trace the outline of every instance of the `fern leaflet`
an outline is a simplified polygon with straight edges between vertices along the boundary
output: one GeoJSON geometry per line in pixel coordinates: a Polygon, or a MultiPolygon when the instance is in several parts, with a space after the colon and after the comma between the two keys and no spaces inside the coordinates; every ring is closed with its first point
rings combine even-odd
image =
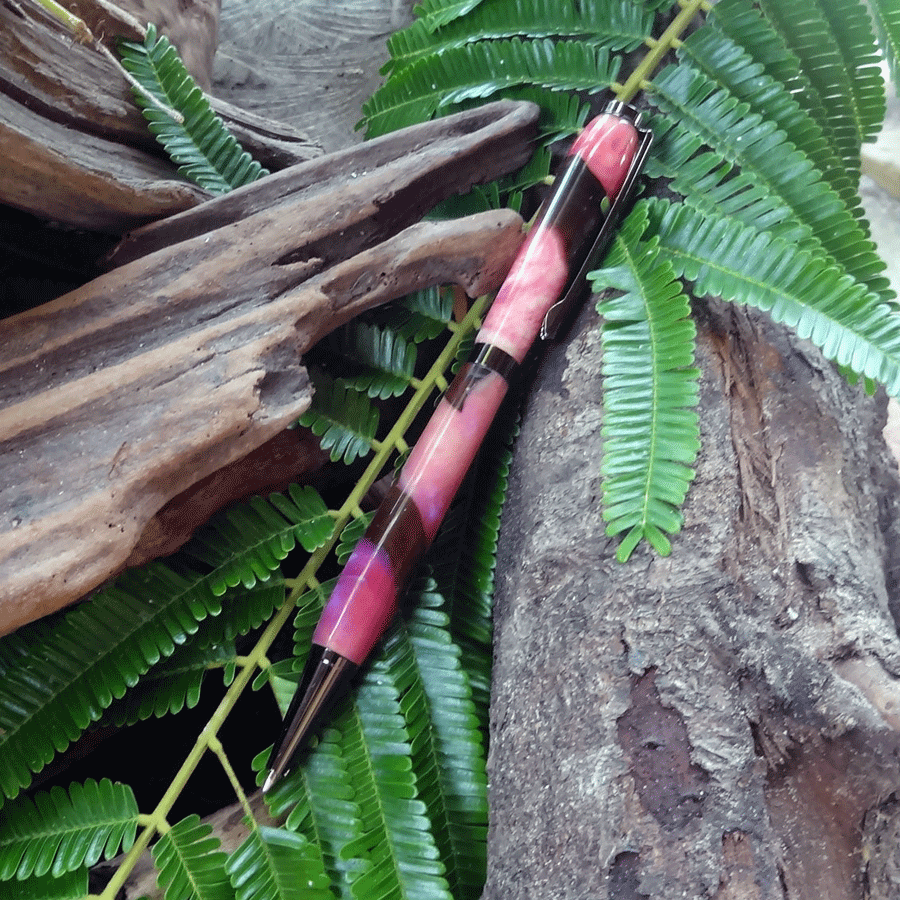
{"type": "Polygon", "coordinates": [[[83,900],[88,895],[89,877],[89,870],[85,868],[55,877],[50,875],[34,876],[24,883],[10,882],[0,882],[0,900],[24,900],[29,897],[38,900],[83,900]]]}
{"type": "Polygon", "coordinates": [[[837,195],[822,181],[806,156],[787,143],[773,123],[762,120],[704,75],[685,66],[669,66],[653,81],[651,99],[670,117],[666,128],[661,130],[657,161],[663,161],[665,173],[672,176],[674,188],[705,209],[737,215],[760,228],[770,227],[786,216],[815,240],[812,246],[806,238],[806,247],[820,245],[857,279],[871,284],[873,290],[887,290],[883,264],[873,245],[837,195]],[[695,152],[704,144],[714,149],[694,157],[695,152]],[[735,165],[740,166],[740,173],[729,178],[735,165]]]}
{"type": "Polygon", "coordinates": [[[485,0],[478,7],[463,18],[436,29],[430,20],[418,19],[407,28],[391,36],[387,42],[392,58],[382,69],[382,73],[396,73],[426,57],[464,46],[477,40],[495,40],[518,36],[566,38],[580,38],[613,49],[633,50],[649,37],[652,15],[630,0],[593,0],[577,4],[569,0],[485,0]]]}
{"type": "Polygon", "coordinates": [[[175,49],[164,35],[157,36],[155,25],[148,24],[144,43],[122,42],[120,48],[122,64],[144,87],[164,104],[182,113],[185,122],[180,123],[152,104],[138,90],[133,93],[142,109],[151,131],[170,156],[180,166],[179,172],[213,193],[219,194],[252,182],[269,173],[243,151],[222,121],[212,110],[202,91],[188,74],[175,49]]]}
{"type": "Polygon", "coordinates": [[[318,848],[297,833],[281,828],[257,826],[251,832],[241,846],[231,854],[225,867],[235,891],[236,900],[335,900],[329,888],[330,880],[325,872],[318,848]]]}
{"type": "MultiPolygon", "coordinates": [[[[37,640],[29,645],[30,665],[10,671],[0,684],[0,791],[9,800],[31,782],[31,772],[38,772],[74,739],[161,658],[170,655],[208,614],[220,611],[220,602],[200,575],[179,575],[159,563],[131,572],[58,621],[51,629],[37,629],[37,640]]],[[[28,628],[20,636],[27,641],[28,628]]]]}
{"type": "Polygon", "coordinates": [[[607,50],[585,41],[554,41],[550,39],[523,40],[515,38],[510,40],[479,42],[448,50],[440,55],[430,56],[404,69],[379,90],[363,107],[368,136],[372,137],[433,116],[439,111],[449,112],[454,105],[473,100],[482,100],[502,90],[507,97],[509,88],[539,84],[544,90],[581,90],[594,94],[614,83],[619,67],[619,58],[610,56],[607,50]]]}
{"type": "Polygon", "coordinates": [[[871,0],[869,8],[874,18],[879,38],[879,43],[888,63],[895,87],[900,83],[900,7],[888,0],[871,0]]]}
{"type": "Polygon", "coordinates": [[[801,78],[806,82],[805,89],[812,92],[818,101],[815,105],[825,115],[820,123],[836,150],[844,166],[858,177],[860,143],[872,135],[872,127],[882,121],[884,113],[883,87],[879,86],[880,76],[875,65],[875,48],[865,9],[858,0],[821,0],[800,4],[792,0],[761,0],[759,5],[770,24],[798,59],[801,78]]]}
{"type": "Polygon", "coordinates": [[[67,792],[57,786],[46,792],[39,792],[33,799],[24,796],[5,808],[0,833],[0,883],[14,878],[20,880],[48,875],[54,878],[92,866],[101,859],[110,859],[122,850],[127,851],[134,842],[138,820],[138,807],[131,788],[105,779],[99,782],[89,779],[83,784],[73,783],[67,792]]]}
{"type": "Polygon", "coordinates": [[[229,588],[241,584],[250,589],[258,580],[267,580],[298,542],[309,553],[322,545],[332,533],[333,521],[323,500],[314,488],[291,484],[285,493],[270,495],[267,501],[258,496],[238,505],[214,519],[192,539],[184,550],[213,568],[209,583],[215,594],[221,595],[229,588]]]}
{"type": "Polygon", "coordinates": [[[165,832],[151,850],[159,875],[159,885],[164,888],[166,900],[234,900],[233,890],[225,870],[227,855],[221,851],[219,838],[212,836],[212,826],[201,822],[198,816],[190,815],[165,832]]]}
{"type": "Polygon", "coordinates": [[[361,322],[343,330],[342,353],[348,359],[363,367],[364,373],[360,375],[343,377],[341,381],[358,392],[365,393],[371,398],[385,399],[403,394],[413,381],[416,356],[415,345],[407,342],[400,336],[388,329],[361,322]]]}
{"type": "Polygon", "coordinates": [[[480,4],[483,0],[424,0],[414,7],[415,14],[425,22],[429,28],[436,29],[468,13],[480,4]]]}
{"type": "Polygon", "coordinates": [[[649,201],[650,232],[658,236],[663,258],[671,262],[678,274],[695,282],[696,295],[710,295],[754,306],[818,345],[827,358],[884,385],[889,394],[897,396],[900,391],[900,316],[886,303],[826,261],[726,217],[702,216],[692,208],[675,206],[662,201],[649,201]]]}
{"type": "Polygon", "coordinates": [[[595,291],[613,287],[622,294],[600,301],[597,307],[604,319],[602,334],[603,355],[604,441],[601,470],[603,477],[604,516],[610,536],[627,532],[617,551],[617,559],[625,561],[643,537],[661,554],[666,556],[672,549],[666,534],[677,534],[683,522],[679,510],[694,474],[691,467],[699,449],[699,430],[693,406],[697,404],[699,371],[692,368],[695,331],[688,304],[671,266],[660,263],[659,254],[638,243],[638,237],[643,228],[639,216],[632,216],[617,238],[603,269],[591,274],[595,291]]]}
{"type": "Polygon", "coordinates": [[[300,424],[310,428],[319,437],[322,448],[329,451],[332,461],[342,460],[348,464],[368,453],[372,447],[379,421],[379,413],[366,396],[343,382],[334,380],[323,372],[317,370],[313,375],[315,392],[311,406],[300,419],[300,424]]]}

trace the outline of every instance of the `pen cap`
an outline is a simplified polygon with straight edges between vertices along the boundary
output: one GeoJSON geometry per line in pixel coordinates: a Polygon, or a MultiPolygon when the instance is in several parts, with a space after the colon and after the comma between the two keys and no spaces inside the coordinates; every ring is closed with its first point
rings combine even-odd
{"type": "Polygon", "coordinates": [[[557,303],[549,310],[542,323],[541,338],[556,337],[561,326],[575,314],[588,293],[587,276],[599,263],[631,198],[652,142],[652,132],[641,127],[641,113],[633,107],[620,101],[612,101],[599,116],[588,123],[570,148],[566,166],[559,177],[569,181],[569,191],[561,190],[560,195],[571,194],[573,203],[578,194],[586,196],[593,191],[585,185],[592,181],[601,192],[599,208],[590,214],[592,229],[582,245],[573,249],[570,259],[570,276],[557,303]]]}

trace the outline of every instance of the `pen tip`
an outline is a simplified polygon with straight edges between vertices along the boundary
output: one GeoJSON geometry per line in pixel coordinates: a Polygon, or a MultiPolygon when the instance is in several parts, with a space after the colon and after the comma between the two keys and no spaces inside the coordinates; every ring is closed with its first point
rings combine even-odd
{"type": "Polygon", "coordinates": [[[275,769],[270,769],[267,775],[262,788],[262,793],[264,794],[268,792],[274,784],[278,776],[275,769]]]}

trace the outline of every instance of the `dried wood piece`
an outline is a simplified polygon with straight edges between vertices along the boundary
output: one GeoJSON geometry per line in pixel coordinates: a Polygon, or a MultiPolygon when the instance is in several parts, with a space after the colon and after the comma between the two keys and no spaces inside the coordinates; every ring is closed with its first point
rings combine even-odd
{"type": "MultiPolygon", "coordinates": [[[[538,110],[529,104],[501,103],[484,113],[468,113],[415,130],[415,150],[405,133],[339,157],[340,166],[315,168],[324,177],[293,192],[280,183],[277,200],[265,179],[245,189],[227,224],[178,241],[186,223],[211,223],[203,209],[165,232],[175,243],[120,266],[54,302],[0,322],[0,633],[77,599],[123,565],[148,522],[165,503],[191,485],[271,439],[307,408],[311,394],[300,354],[327,333],[365,309],[428,284],[456,282],[473,295],[498,287],[521,241],[521,218],[508,211],[486,213],[458,221],[409,224],[427,203],[520,164],[527,157],[538,110]]],[[[225,199],[212,202],[216,210],[231,209],[225,199]]]]}
{"type": "Polygon", "coordinates": [[[298,427],[280,432],[244,457],[210,474],[171,499],[146,525],[123,568],[137,567],[157,558],[171,554],[188,541],[196,529],[216,512],[237,501],[286,489],[291,483],[306,481],[330,462],[330,456],[321,449],[319,442],[309,429],[298,427]]]}

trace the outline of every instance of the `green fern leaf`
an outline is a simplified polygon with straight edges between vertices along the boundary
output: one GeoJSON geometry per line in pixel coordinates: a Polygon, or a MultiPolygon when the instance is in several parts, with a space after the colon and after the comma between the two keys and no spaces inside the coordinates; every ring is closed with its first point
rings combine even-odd
{"type": "Polygon", "coordinates": [[[487,779],[481,725],[472,697],[472,689],[466,672],[462,665],[460,648],[452,642],[448,629],[449,619],[444,598],[430,589],[433,585],[426,582],[413,599],[415,610],[406,624],[406,635],[416,667],[408,669],[410,679],[407,687],[400,685],[406,703],[404,711],[413,739],[413,760],[419,798],[424,802],[454,900],[476,900],[481,894],[486,873],[487,801],[487,779]],[[425,694],[425,703],[408,702],[420,684],[425,694]]]}
{"type": "Polygon", "coordinates": [[[115,701],[104,713],[99,721],[99,727],[107,726],[124,727],[151,717],[159,718],[169,714],[176,714],[185,708],[193,709],[199,701],[202,683],[208,670],[213,667],[222,667],[228,662],[233,662],[237,654],[233,644],[229,645],[219,644],[206,649],[201,648],[193,641],[175,650],[173,655],[154,666],[121,700],[115,701]]]}
{"type": "Polygon", "coordinates": [[[341,382],[373,398],[385,399],[403,394],[413,381],[416,356],[416,347],[391,330],[362,322],[358,322],[342,331],[342,354],[354,363],[363,367],[364,374],[340,378],[341,382]]]}
{"type": "Polygon", "coordinates": [[[221,596],[227,588],[242,584],[249,589],[259,580],[267,580],[299,542],[308,553],[323,545],[331,533],[333,521],[323,500],[313,487],[291,484],[285,493],[271,494],[267,500],[257,496],[245,503],[239,504],[213,519],[204,529],[200,530],[184,549],[187,554],[201,560],[214,569],[208,579],[214,593],[221,596]]]}
{"type": "Polygon", "coordinates": [[[425,0],[415,6],[413,11],[419,17],[433,30],[439,28],[460,17],[465,15],[480,4],[483,0],[425,0]]]}
{"type": "Polygon", "coordinates": [[[281,606],[285,598],[285,587],[280,573],[276,573],[267,581],[248,589],[240,587],[229,590],[223,600],[222,611],[201,621],[191,641],[176,648],[172,656],[159,662],[120,700],[116,700],[103,714],[98,723],[98,728],[107,725],[126,726],[153,716],[159,717],[195,707],[198,702],[205,676],[209,669],[223,669],[226,683],[230,683],[238,659],[234,639],[260,626],[281,606]]]}
{"type": "Polygon", "coordinates": [[[767,66],[772,68],[773,58],[784,61],[790,56],[782,47],[779,55],[772,31],[748,0],[725,0],[710,12],[707,24],[689,36],[679,49],[679,56],[720,84],[742,103],[747,103],[752,112],[772,122],[784,133],[787,140],[812,160],[816,169],[836,192],[855,218],[862,219],[863,213],[855,183],[837,157],[813,115],[789,91],[781,80],[777,80],[767,73],[767,66]],[[723,33],[722,25],[729,25],[729,33],[723,33]],[[731,38],[729,34],[737,36],[740,42],[731,38]]]}
{"type": "Polygon", "coordinates": [[[0,882],[0,900],[83,900],[88,895],[89,881],[89,870],[84,868],[77,871],[66,873],[57,878],[50,875],[30,877],[25,883],[14,881],[0,882]]]}
{"type": "Polygon", "coordinates": [[[190,815],[165,832],[153,847],[151,852],[159,874],[159,885],[164,888],[166,900],[234,900],[234,894],[225,869],[228,857],[220,849],[220,840],[212,835],[212,826],[201,822],[198,815],[190,815]]]}
{"type": "Polygon", "coordinates": [[[701,73],[684,66],[670,66],[655,79],[650,90],[651,100],[668,115],[667,127],[658,129],[660,138],[656,158],[660,171],[673,177],[672,187],[694,204],[706,210],[736,216],[758,228],[775,228],[786,241],[801,238],[805,250],[820,246],[854,277],[870,285],[873,290],[886,291],[888,286],[882,274],[885,266],[870,240],[836,194],[820,178],[807,157],[785,141],[773,123],[748,112],[748,108],[701,73]],[[713,152],[694,154],[704,144],[713,148],[713,152]],[[777,229],[777,222],[788,220],[787,228],[777,229]],[[732,175],[733,166],[740,166],[740,174],[732,175]]]}
{"type": "Polygon", "coordinates": [[[0,798],[13,799],[31,780],[31,772],[38,772],[60,752],[149,669],[197,630],[199,621],[222,608],[201,575],[180,575],[158,563],[122,575],[115,583],[94,596],[91,601],[67,613],[50,628],[23,629],[13,637],[27,645],[29,665],[10,670],[0,682],[0,798]]]}
{"type": "Polygon", "coordinates": [[[866,10],[858,0],[811,0],[802,4],[791,0],[761,0],[759,6],[784,42],[797,57],[804,77],[826,112],[827,121],[821,124],[830,136],[837,154],[849,170],[858,173],[860,144],[874,136],[884,118],[884,89],[878,65],[877,50],[866,10]]]}
{"type": "Polygon", "coordinates": [[[343,460],[348,464],[371,451],[378,425],[379,415],[366,396],[320,371],[313,373],[315,392],[312,404],[299,420],[300,424],[310,428],[319,437],[322,448],[329,451],[332,461],[343,460]]]}
{"type": "Polygon", "coordinates": [[[235,890],[236,900],[335,900],[329,888],[330,880],[324,870],[322,859],[317,847],[297,833],[281,828],[258,826],[248,836],[241,846],[231,854],[225,868],[235,890]]]}
{"type": "Polygon", "coordinates": [[[514,96],[508,91],[516,87],[538,85],[545,90],[598,92],[614,83],[620,62],[605,49],[584,41],[523,40],[515,38],[511,40],[476,42],[426,58],[404,69],[374,94],[362,107],[368,136],[372,137],[433,116],[439,111],[450,112],[453,106],[470,100],[481,100],[502,91],[505,96],[514,96]]]}
{"type": "MultiPolygon", "coordinates": [[[[357,695],[355,712],[342,722],[343,750],[361,814],[363,833],[357,841],[343,848],[342,855],[365,858],[370,865],[354,878],[351,885],[353,896],[361,900],[375,894],[404,896],[414,900],[436,899],[452,900],[423,802],[417,797],[416,778],[411,765],[412,748],[399,701],[398,679],[403,678],[402,666],[409,664],[408,657],[392,660],[376,659],[357,695]]],[[[405,704],[413,702],[415,697],[406,697],[405,704]]]]}
{"type": "Polygon", "coordinates": [[[0,830],[0,881],[14,879],[22,880],[46,875],[57,878],[67,873],[80,871],[131,847],[135,838],[138,819],[137,803],[130,787],[105,779],[99,782],[89,779],[83,784],[73,783],[67,792],[58,786],[35,795],[33,799],[23,797],[5,807],[0,830]]]}
{"type": "MultiPolygon", "coordinates": [[[[322,859],[333,887],[341,897],[352,898],[351,882],[370,866],[363,858],[344,856],[343,848],[357,844],[362,838],[363,830],[360,808],[354,800],[355,792],[343,753],[341,732],[335,728],[326,728],[317,745],[302,765],[284,779],[265,797],[274,815],[281,815],[290,810],[285,823],[286,828],[299,832],[321,849],[322,859]]],[[[345,717],[338,714],[333,724],[339,728],[345,717]]]]}
{"type": "Polygon", "coordinates": [[[392,329],[403,338],[418,344],[425,340],[432,340],[444,332],[447,324],[451,319],[453,304],[452,292],[434,286],[411,294],[394,303],[382,308],[379,312],[378,320],[383,327],[392,329]]]}
{"type": "Polygon", "coordinates": [[[860,375],[879,381],[893,397],[900,393],[900,316],[893,308],[824,260],[725,217],[705,216],[688,207],[653,201],[648,204],[651,234],[657,234],[663,258],[671,262],[678,274],[695,282],[697,296],[709,295],[754,306],[818,345],[826,357],[860,375]]]}
{"type": "Polygon", "coordinates": [[[212,110],[203,93],[187,72],[176,51],[164,35],[158,36],[154,25],[150,24],[143,44],[124,41],[120,45],[122,64],[146,90],[165,105],[178,111],[184,116],[184,123],[178,123],[168,114],[152,104],[138,90],[133,93],[142,109],[151,131],[175,163],[179,165],[179,172],[212,193],[220,194],[242,185],[248,184],[269,173],[242,150],[221,119],[212,110]]]}
{"type": "Polygon", "coordinates": [[[494,40],[518,36],[566,38],[580,38],[615,50],[634,50],[650,35],[653,15],[630,0],[591,0],[577,4],[569,0],[485,0],[478,7],[463,17],[436,29],[430,19],[417,19],[407,28],[392,35],[387,42],[391,57],[381,72],[396,74],[402,69],[431,55],[456,49],[479,40],[494,40]]]}
{"type": "Polygon", "coordinates": [[[590,274],[595,291],[613,288],[624,293],[600,301],[597,307],[602,316],[604,422],[602,463],[604,511],[609,536],[627,532],[617,551],[617,558],[624,562],[643,537],[663,556],[672,549],[666,534],[676,534],[682,526],[681,507],[694,474],[692,466],[700,445],[697,417],[692,408],[697,403],[699,372],[693,366],[695,330],[686,296],[682,293],[671,266],[660,262],[659,255],[637,241],[645,222],[633,215],[618,236],[602,270],[590,274]]]}
{"type": "Polygon", "coordinates": [[[875,21],[880,46],[888,63],[896,91],[900,81],[900,8],[891,0],[871,0],[869,7],[875,21]]]}

